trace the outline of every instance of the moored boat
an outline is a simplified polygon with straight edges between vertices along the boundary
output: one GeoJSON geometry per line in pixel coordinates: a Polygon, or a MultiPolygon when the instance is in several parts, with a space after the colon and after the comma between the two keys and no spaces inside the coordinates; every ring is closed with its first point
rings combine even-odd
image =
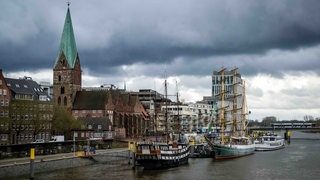
{"type": "Polygon", "coordinates": [[[254,142],[256,152],[257,151],[269,151],[281,149],[285,147],[284,140],[281,136],[277,136],[272,135],[268,136],[264,136],[258,137],[254,142]]]}
{"type": "MultiPolygon", "coordinates": [[[[165,106],[165,120],[166,124],[165,128],[166,136],[166,143],[153,141],[149,142],[138,142],[136,148],[135,158],[138,166],[142,166],[145,169],[160,169],[174,167],[184,164],[187,164],[190,153],[190,147],[189,143],[176,143],[179,142],[183,142],[181,138],[180,128],[178,128],[178,132],[179,138],[176,140],[172,137],[169,136],[168,125],[168,112],[167,107],[168,103],[166,101],[165,106]]],[[[165,98],[167,101],[167,83],[165,79],[165,98]]],[[[177,101],[179,104],[178,94],[177,92],[177,101]]],[[[178,113],[178,123],[179,125],[179,110],[178,113]]]]}
{"type": "MultiPolygon", "coordinates": [[[[234,73],[233,78],[234,76],[233,89],[233,97],[227,97],[233,99],[232,105],[230,105],[233,109],[225,110],[230,106],[225,106],[226,91],[225,90],[225,80],[224,69],[220,70],[221,78],[221,95],[220,93],[221,100],[220,107],[215,110],[218,112],[219,117],[217,117],[215,121],[219,126],[219,135],[210,140],[207,136],[206,138],[207,142],[211,146],[214,153],[214,159],[222,159],[235,158],[244,156],[249,155],[254,153],[255,147],[252,143],[250,139],[246,137],[246,131],[247,125],[246,117],[247,113],[246,104],[246,99],[245,82],[237,78],[236,67],[233,71],[234,73]],[[237,84],[243,84],[243,93],[239,95],[237,92],[237,84]],[[237,97],[242,95],[242,103],[237,104],[237,97]],[[237,118],[238,114],[239,116],[238,110],[242,110],[241,114],[241,118],[237,118]],[[226,116],[228,112],[232,112],[232,115],[226,116]],[[228,122],[227,117],[232,117],[228,122]]],[[[213,116],[211,114],[211,119],[213,116]]],[[[213,122],[213,120],[210,121],[213,122]]]]}
{"type": "Polygon", "coordinates": [[[230,143],[222,145],[220,144],[215,144],[213,145],[214,157],[216,159],[224,159],[235,158],[249,155],[254,153],[255,148],[254,144],[252,144],[249,138],[243,137],[232,137],[230,143]]]}
{"type": "Polygon", "coordinates": [[[146,142],[141,142],[137,144],[136,159],[138,167],[139,166],[145,167],[143,168],[146,169],[160,169],[174,167],[184,164],[187,164],[190,153],[190,146],[186,144],[182,144],[174,143],[170,144],[166,143],[160,143],[154,142],[150,143],[146,142]]]}

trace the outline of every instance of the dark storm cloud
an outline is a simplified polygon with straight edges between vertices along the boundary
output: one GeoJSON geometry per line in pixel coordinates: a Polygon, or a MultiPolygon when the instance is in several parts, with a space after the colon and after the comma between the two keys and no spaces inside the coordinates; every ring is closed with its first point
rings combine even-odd
{"type": "MultiPolygon", "coordinates": [[[[312,69],[316,66],[308,66],[309,63],[295,61],[296,66],[289,66],[291,59],[280,59],[277,66],[272,65],[273,59],[263,59],[272,50],[294,51],[307,47],[312,47],[320,43],[320,1],[259,1],[251,0],[243,2],[235,1],[187,1],[183,0],[154,2],[150,1],[79,1],[71,2],[71,12],[80,59],[83,67],[88,68],[93,75],[122,73],[119,66],[139,63],[162,66],[162,64],[175,65],[170,68],[180,74],[207,74],[222,66],[243,66],[248,74],[254,74],[260,72],[278,73],[284,70],[312,69]],[[178,58],[182,59],[179,63],[175,63],[178,58]],[[203,64],[209,64],[204,67],[203,64]]],[[[1,9],[0,16],[0,52],[1,58],[0,67],[10,71],[27,69],[52,68],[58,51],[60,38],[66,10],[65,2],[51,1],[30,1],[32,2],[18,1],[13,2],[1,1],[1,7],[13,9],[12,11],[1,9]],[[19,27],[11,32],[18,35],[10,35],[7,31],[19,27]]],[[[158,75],[153,70],[152,74],[158,75]]]]}

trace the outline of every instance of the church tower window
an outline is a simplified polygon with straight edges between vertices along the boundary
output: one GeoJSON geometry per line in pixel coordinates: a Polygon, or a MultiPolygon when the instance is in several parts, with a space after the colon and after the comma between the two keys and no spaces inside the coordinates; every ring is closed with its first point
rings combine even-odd
{"type": "Polygon", "coordinates": [[[64,106],[67,106],[67,97],[64,97],[64,106]]]}
{"type": "Polygon", "coordinates": [[[61,94],[64,94],[65,92],[65,88],[63,87],[61,87],[61,94]]]}
{"type": "Polygon", "coordinates": [[[61,103],[61,97],[59,95],[58,100],[58,104],[60,107],[61,103]]]}

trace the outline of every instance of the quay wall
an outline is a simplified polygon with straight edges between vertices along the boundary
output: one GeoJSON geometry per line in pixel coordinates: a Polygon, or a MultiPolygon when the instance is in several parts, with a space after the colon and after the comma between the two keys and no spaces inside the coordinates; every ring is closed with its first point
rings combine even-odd
{"type": "MultiPolygon", "coordinates": [[[[128,161],[128,159],[127,152],[111,152],[113,153],[101,154],[97,154],[90,158],[71,157],[54,159],[55,160],[43,160],[34,162],[34,172],[37,173],[48,172],[56,170],[63,169],[79,167],[89,165],[96,163],[110,162],[110,163],[114,164],[126,161],[128,161]]],[[[30,163],[19,163],[21,164],[17,164],[5,166],[1,166],[0,169],[0,179],[16,178],[22,176],[31,174],[30,173],[30,163]]]]}

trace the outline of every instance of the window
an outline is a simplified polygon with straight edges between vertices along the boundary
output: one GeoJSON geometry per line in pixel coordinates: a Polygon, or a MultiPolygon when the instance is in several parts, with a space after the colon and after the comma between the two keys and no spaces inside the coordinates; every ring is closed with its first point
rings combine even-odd
{"type": "Polygon", "coordinates": [[[28,88],[28,86],[26,85],[24,85],[24,88],[28,88]]]}
{"type": "Polygon", "coordinates": [[[2,80],[0,80],[0,85],[2,85],[2,80]]]}
{"type": "Polygon", "coordinates": [[[15,84],[16,87],[19,88],[20,88],[20,85],[19,84],[15,84]]]}
{"type": "Polygon", "coordinates": [[[65,92],[65,88],[63,87],[61,87],[61,94],[64,94],[65,92]]]}
{"type": "Polygon", "coordinates": [[[64,106],[67,106],[67,97],[64,97],[64,106]]]}
{"type": "Polygon", "coordinates": [[[0,95],[2,95],[2,89],[0,89],[0,95]]]}
{"type": "Polygon", "coordinates": [[[7,90],[3,89],[3,95],[7,95],[7,90]]]}
{"type": "Polygon", "coordinates": [[[61,97],[59,95],[58,100],[58,105],[61,105],[61,97]]]}

